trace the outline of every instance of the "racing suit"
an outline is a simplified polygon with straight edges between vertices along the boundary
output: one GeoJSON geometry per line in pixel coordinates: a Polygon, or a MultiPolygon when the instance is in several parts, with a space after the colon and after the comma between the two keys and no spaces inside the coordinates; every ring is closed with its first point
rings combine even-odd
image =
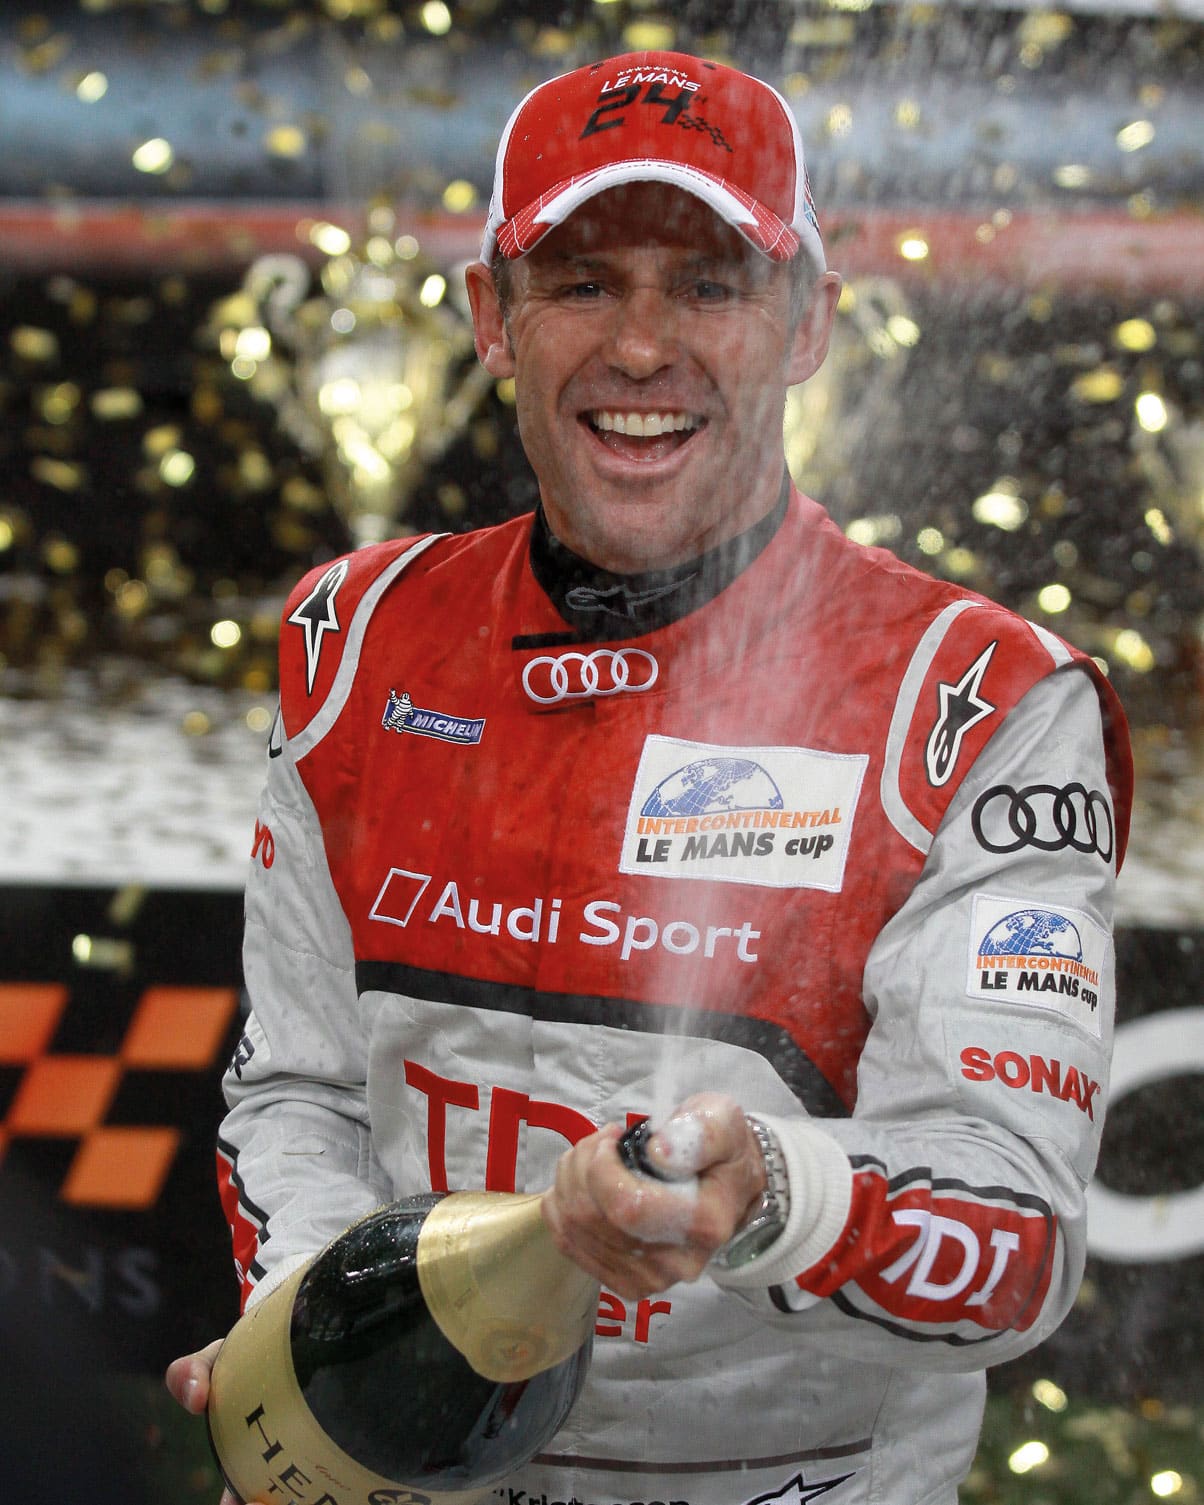
{"type": "Polygon", "coordinates": [[[1084,1196],[1102,1129],[1113,1013],[1111,894],[1126,829],[1131,774],[1122,713],[1094,665],[1045,630],[847,538],[812,501],[790,490],[731,579],[659,609],[654,585],[624,624],[601,587],[557,593],[530,517],[462,536],[431,536],[376,545],[311,572],[284,608],[280,698],[247,893],[245,973],[253,1011],[228,1076],[218,1167],[245,1300],[259,1297],[353,1220],[385,1200],[432,1189],[542,1190],[567,1142],[718,1086],[774,1128],[791,1180],[790,1223],[752,1265],[634,1302],[603,1290],[587,1388],[549,1450],[496,1488],[502,1505],[792,1502],[949,1502],[974,1458],[986,1369],[1040,1342],[1073,1301],[1085,1257],[1084,1196]]]}

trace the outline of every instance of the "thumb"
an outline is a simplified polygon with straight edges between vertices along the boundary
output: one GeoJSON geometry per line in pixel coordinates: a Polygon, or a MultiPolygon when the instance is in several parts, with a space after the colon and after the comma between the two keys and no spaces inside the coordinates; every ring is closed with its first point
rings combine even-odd
{"type": "Polygon", "coordinates": [[[179,1405],[192,1414],[200,1414],[205,1410],[208,1400],[211,1370],[224,1340],[219,1338],[200,1351],[177,1358],[168,1367],[165,1377],[166,1388],[179,1405]]]}

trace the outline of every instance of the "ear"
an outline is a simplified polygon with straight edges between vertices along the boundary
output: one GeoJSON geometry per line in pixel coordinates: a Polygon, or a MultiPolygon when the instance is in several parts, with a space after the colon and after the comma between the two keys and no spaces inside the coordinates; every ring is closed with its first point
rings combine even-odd
{"type": "Polygon", "coordinates": [[[515,367],[508,334],[490,269],[484,262],[474,262],[465,269],[466,288],[472,315],[475,349],[481,363],[489,374],[496,379],[514,376],[515,367]]]}
{"type": "Polygon", "coordinates": [[[822,274],[812,286],[807,304],[795,332],[788,370],[788,382],[792,385],[805,381],[817,371],[826,357],[842,285],[839,274],[829,271],[822,274]]]}

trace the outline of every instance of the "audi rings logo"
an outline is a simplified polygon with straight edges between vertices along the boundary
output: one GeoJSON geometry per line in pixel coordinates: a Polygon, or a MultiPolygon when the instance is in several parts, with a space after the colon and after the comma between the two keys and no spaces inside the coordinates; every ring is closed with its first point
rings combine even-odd
{"type": "Polygon", "coordinates": [[[1114,827],[1109,801],[1103,793],[1076,782],[1062,787],[1038,783],[1018,788],[1002,784],[988,789],[978,800],[972,810],[972,828],[978,844],[990,853],[1009,854],[1029,846],[1049,853],[1066,849],[1097,854],[1106,864],[1111,862],[1114,851],[1114,827]]]}
{"type": "Polygon", "coordinates": [[[659,673],[658,663],[653,655],[641,649],[628,648],[615,650],[601,649],[586,653],[571,651],[558,656],[543,656],[532,659],[525,665],[522,676],[523,689],[533,701],[545,706],[571,700],[647,691],[656,683],[659,673]]]}

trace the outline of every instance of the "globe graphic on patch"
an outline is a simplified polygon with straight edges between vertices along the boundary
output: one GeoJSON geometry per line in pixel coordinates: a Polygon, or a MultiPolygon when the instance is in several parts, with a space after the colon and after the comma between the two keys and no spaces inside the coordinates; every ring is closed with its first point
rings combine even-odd
{"type": "Polygon", "coordinates": [[[1057,956],[1079,961],[1083,959],[1081,939],[1076,927],[1064,917],[1053,912],[1039,909],[1028,909],[1015,912],[998,921],[990,930],[979,948],[979,954],[984,956],[1025,955],[1057,956]]]}
{"type": "Polygon", "coordinates": [[[692,816],[752,809],[780,809],[784,807],[783,798],[773,780],[760,765],[748,759],[720,757],[696,761],[677,770],[659,783],[643,805],[641,813],[646,816],[692,816]]]}

